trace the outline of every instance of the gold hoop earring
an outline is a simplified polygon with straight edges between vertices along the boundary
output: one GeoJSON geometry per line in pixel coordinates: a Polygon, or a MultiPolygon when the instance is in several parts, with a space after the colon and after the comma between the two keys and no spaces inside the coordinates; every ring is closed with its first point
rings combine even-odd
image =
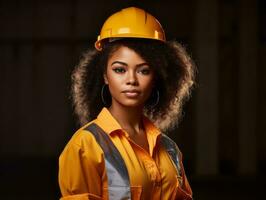
{"type": "Polygon", "coordinates": [[[156,107],[158,105],[160,98],[160,94],[158,89],[156,89],[156,91],[157,97],[154,105],[152,105],[152,108],[156,107]]]}
{"type": "Polygon", "coordinates": [[[104,105],[105,105],[106,107],[107,103],[104,98],[104,90],[107,85],[108,84],[104,84],[101,89],[101,99],[104,105]]]}
{"type": "MultiPolygon", "coordinates": [[[[156,99],[154,103],[152,104],[146,105],[151,109],[155,108],[158,104],[160,99],[160,94],[158,89],[156,89],[156,99]]],[[[155,93],[154,91],[152,95],[155,96],[154,93],[155,93]]],[[[151,99],[153,99],[152,97],[151,99]]]]}

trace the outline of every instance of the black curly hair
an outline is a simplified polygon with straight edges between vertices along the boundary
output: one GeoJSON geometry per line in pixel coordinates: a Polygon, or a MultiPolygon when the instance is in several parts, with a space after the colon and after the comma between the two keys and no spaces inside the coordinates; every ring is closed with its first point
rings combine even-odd
{"type": "Polygon", "coordinates": [[[144,114],[152,120],[160,129],[168,129],[177,123],[180,116],[183,103],[190,95],[190,91],[194,82],[194,75],[195,69],[193,61],[188,55],[185,49],[178,43],[174,41],[168,42],[162,42],[157,40],[145,39],[128,38],[126,39],[119,39],[115,41],[106,43],[101,51],[93,50],[87,50],[83,55],[79,63],[73,72],[72,77],[72,96],[76,114],[78,115],[80,123],[82,125],[95,118],[104,106],[109,107],[111,104],[111,99],[108,93],[105,99],[108,105],[104,105],[101,98],[101,91],[104,84],[103,74],[105,73],[108,60],[112,54],[122,46],[128,47],[133,50],[145,60],[155,72],[156,81],[154,89],[159,91],[159,101],[156,106],[152,106],[152,102],[156,101],[156,95],[152,95],[148,100],[144,109],[144,114]]]}

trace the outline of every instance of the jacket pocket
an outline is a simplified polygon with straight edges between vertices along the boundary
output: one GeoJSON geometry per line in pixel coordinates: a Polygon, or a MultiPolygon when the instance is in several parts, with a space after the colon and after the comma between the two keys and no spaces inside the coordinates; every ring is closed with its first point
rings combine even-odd
{"type": "Polygon", "coordinates": [[[102,200],[104,199],[96,195],[87,193],[85,193],[83,194],[70,195],[63,197],[61,197],[60,200],[102,200]]]}
{"type": "Polygon", "coordinates": [[[131,196],[132,200],[140,200],[141,199],[142,187],[143,186],[131,186],[130,190],[131,188],[131,196]]]}
{"type": "Polygon", "coordinates": [[[142,187],[140,186],[131,186],[130,189],[128,187],[118,186],[110,186],[112,187],[104,188],[104,194],[105,192],[106,196],[110,196],[109,200],[125,200],[129,198],[131,195],[131,200],[139,200],[141,199],[142,187]]]}

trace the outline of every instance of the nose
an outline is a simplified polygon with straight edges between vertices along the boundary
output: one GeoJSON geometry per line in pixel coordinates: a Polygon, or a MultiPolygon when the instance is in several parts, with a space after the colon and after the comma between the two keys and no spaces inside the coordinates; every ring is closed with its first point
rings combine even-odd
{"type": "Polygon", "coordinates": [[[127,85],[135,85],[133,86],[138,85],[138,82],[136,74],[134,71],[129,71],[128,74],[127,79],[127,83],[126,81],[127,85]]]}

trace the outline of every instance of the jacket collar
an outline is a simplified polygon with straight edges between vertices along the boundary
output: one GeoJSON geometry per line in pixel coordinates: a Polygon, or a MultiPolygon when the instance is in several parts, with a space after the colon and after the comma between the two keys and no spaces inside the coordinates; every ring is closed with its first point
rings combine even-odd
{"type": "MultiPolygon", "coordinates": [[[[115,132],[118,130],[122,131],[123,130],[121,126],[117,121],[112,115],[106,107],[104,107],[101,111],[97,117],[97,121],[103,130],[108,134],[110,134],[115,132]]],[[[152,135],[156,137],[161,134],[161,132],[147,117],[143,116],[143,123],[147,136],[152,135]]],[[[128,136],[128,135],[124,130],[123,132],[128,136]]]]}

